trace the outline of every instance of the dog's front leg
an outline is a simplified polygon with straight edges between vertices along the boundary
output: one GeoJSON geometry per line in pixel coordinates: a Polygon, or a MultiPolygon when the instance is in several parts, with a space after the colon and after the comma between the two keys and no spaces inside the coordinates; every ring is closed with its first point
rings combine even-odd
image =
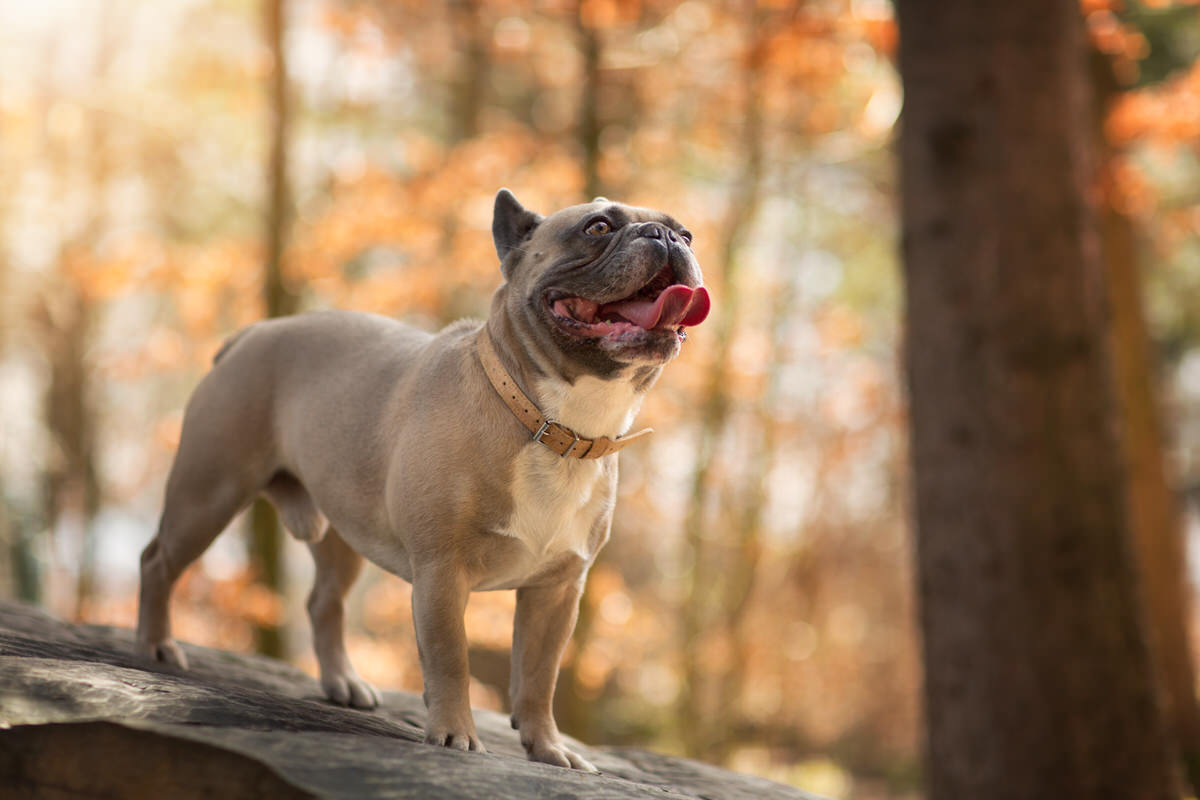
{"type": "Polygon", "coordinates": [[[464,616],[469,590],[465,576],[454,567],[431,567],[419,571],[414,580],[412,602],[416,635],[424,681],[424,698],[427,711],[425,742],[462,750],[486,751],[476,732],[469,700],[468,648],[464,622],[464,616]]]}
{"type": "Polygon", "coordinates": [[[598,771],[592,764],[565,746],[552,715],[552,703],[561,657],[576,622],[584,575],[547,586],[525,587],[518,589],[513,638],[511,690],[513,727],[520,731],[520,739],[530,760],[593,772],[598,771]]]}

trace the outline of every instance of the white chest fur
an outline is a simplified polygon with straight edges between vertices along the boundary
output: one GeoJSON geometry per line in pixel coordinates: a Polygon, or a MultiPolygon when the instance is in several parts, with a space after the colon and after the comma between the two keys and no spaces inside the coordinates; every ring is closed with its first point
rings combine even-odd
{"type": "Polygon", "coordinates": [[[627,431],[640,408],[645,393],[636,391],[632,381],[622,377],[606,380],[590,377],[582,377],[572,384],[556,380],[544,380],[538,383],[537,388],[541,409],[552,419],[572,429],[587,439],[602,436],[615,437],[627,431]]]}
{"type": "MultiPolygon", "coordinates": [[[[514,463],[511,489],[512,513],[506,525],[498,532],[523,541],[529,552],[523,571],[531,571],[551,558],[565,552],[573,552],[586,559],[591,557],[594,546],[592,539],[597,521],[608,511],[615,497],[608,489],[608,478],[604,463],[616,456],[595,460],[562,458],[543,446],[532,443],[522,449],[514,463]]],[[[627,379],[602,380],[585,376],[571,385],[561,381],[542,381],[537,387],[539,405],[547,416],[589,438],[605,435],[614,437],[626,431],[640,407],[643,396],[627,379]]]]}
{"type": "Polygon", "coordinates": [[[503,533],[523,541],[535,562],[540,562],[564,552],[572,552],[586,559],[590,557],[592,548],[590,540],[596,520],[607,510],[606,504],[611,502],[601,464],[596,460],[563,459],[544,447],[532,443],[521,450],[514,465],[512,492],[513,511],[503,533]]]}

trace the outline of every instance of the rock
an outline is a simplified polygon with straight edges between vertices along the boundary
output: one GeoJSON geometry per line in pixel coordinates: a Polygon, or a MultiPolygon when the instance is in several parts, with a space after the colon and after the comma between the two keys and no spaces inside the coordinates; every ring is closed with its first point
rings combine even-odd
{"type": "Polygon", "coordinates": [[[119,628],[65,624],[32,607],[0,602],[0,785],[20,797],[286,798],[295,797],[414,798],[683,798],[744,800],[816,800],[815,796],[778,784],[679,758],[630,749],[609,750],[571,744],[602,771],[596,776],[527,761],[505,715],[476,710],[476,722],[489,754],[467,753],[422,744],[423,704],[417,695],[385,691],[381,708],[371,712],[340,708],[325,701],[315,680],[296,668],[269,658],[235,654],[184,644],[191,668],[185,672],[142,661],[134,652],[132,631],[119,628]]]}

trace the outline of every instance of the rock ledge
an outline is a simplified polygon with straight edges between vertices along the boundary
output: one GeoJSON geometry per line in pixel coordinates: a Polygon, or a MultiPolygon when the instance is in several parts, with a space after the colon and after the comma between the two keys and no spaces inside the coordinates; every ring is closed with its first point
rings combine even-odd
{"type": "Polygon", "coordinates": [[[421,742],[424,711],[420,697],[401,692],[385,692],[382,707],[372,713],[340,708],[324,701],[316,681],[296,668],[271,659],[183,645],[192,668],[182,673],[146,663],[134,655],[131,630],[66,624],[28,606],[0,602],[0,784],[21,797],[58,798],[102,797],[241,798],[340,797],[371,798],[695,798],[699,800],[821,800],[792,788],[688,760],[631,749],[600,749],[574,744],[603,774],[591,775],[527,761],[503,714],[475,711],[487,755],[430,747],[421,742]]]}

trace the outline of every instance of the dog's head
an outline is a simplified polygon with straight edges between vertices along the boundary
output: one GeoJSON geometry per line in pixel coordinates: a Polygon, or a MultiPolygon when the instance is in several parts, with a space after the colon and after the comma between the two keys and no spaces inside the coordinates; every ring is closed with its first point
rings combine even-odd
{"type": "Polygon", "coordinates": [[[496,197],[492,234],[508,285],[507,312],[525,322],[523,326],[589,372],[604,373],[630,365],[660,366],[678,354],[687,327],[697,325],[709,314],[710,302],[697,261],[691,249],[691,233],[667,214],[598,198],[591,203],[568,207],[545,218],[524,208],[505,188],[496,197]]]}

